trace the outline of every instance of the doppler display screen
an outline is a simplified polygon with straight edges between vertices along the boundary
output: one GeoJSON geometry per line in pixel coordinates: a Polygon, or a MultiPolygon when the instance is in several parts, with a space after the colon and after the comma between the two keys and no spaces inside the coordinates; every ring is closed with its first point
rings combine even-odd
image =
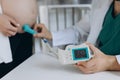
{"type": "Polygon", "coordinates": [[[82,48],[84,49],[74,49],[72,53],[73,55],[73,59],[75,60],[88,58],[88,52],[86,48],[82,48]]]}

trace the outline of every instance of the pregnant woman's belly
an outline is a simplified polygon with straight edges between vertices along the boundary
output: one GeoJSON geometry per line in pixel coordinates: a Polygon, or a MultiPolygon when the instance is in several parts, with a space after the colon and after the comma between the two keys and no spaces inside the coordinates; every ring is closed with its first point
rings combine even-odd
{"type": "MultiPolygon", "coordinates": [[[[33,26],[35,23],[38,11],[37,6],[37,1],[35,0],[2,0],[2,3],[3,13],[11,17],[17,21],[21,26],[24,24],[30,24],[28,25],[33,26]]],[[[19,27],[19,32],[22,32],[21,27],[19,27]]]]}

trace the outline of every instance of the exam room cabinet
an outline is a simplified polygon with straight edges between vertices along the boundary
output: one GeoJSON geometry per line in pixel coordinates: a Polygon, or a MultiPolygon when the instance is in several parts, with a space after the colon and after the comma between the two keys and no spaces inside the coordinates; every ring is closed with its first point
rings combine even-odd
{"type": "MultiPolygon", "coordinates": [[[[66,28],[68,28],[72,26],[80,20],[85,14],[89,14],[89,13],[91,9],[91,0],[38,0],[39,10],[38,23],[44,23],[47,28],[51,31],[53,32],[56,31],[62,30],[66,28]]],[[[48,45],[46,45],[43,41],[39,39],[35,39],[35,48],[34,52],[37,53],[41,53],[39,52],[43,51],[46,52],[44,53],[49,52],[48,45]]],[[[55,47],[52,49],[56,49],[55,47]]]]}

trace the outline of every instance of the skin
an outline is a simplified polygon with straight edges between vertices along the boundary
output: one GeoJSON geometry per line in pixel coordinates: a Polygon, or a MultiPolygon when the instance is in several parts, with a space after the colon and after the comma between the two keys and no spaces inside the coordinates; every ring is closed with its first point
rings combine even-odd
{"type": "Polygon", "coordinates": [[[18,28],[18,32],[20,33],[24,31],[22,31],[22,26],[25,24],[30,24],[28,25],[33,26],[35,23],[37,16],[38,12],[37,5],[37,1],[35,0],[1,0],[3,12],[3,14],[8,16],[18,23],[19,23],[20,26],[16,28],[18,28]]]}
{"type": "Polygon", "coordinates": [[[45,38],[49,40],[52,40],[52,35],[50,31],[48,31],[48,30],[45,26],[44,24],[37,24],[34,26],[34,30],[38,31],[38,32],[40,33],[36,34],[33,36],[36,38],[45,38]],[[39,32],[38,29],[38,28],[41,29],[41,32],[39,32]]]}
{"type": "Polygon", "coordinates": [[[114,12],[115,16],[119,14],[120,14],[120,1],[115,1],[114,5],[115,3],[114,8],[114,12]]]}
{"type": "Polygon", "coordinates": [[[80,69],[82,72],[87,74],[99,72],[104,71],[112,71],[110,70],[115,71],[119,71],[120,69],[120,64],[118,64],[118,63],[115,56],[112,56],[106,55],[101,51],[93,45],[89,43],[86,43],[94,54],[94,56],[91,60],[87,61],[80,62],[76,64],[76,67],[80,69]]]}
{"type": "MultiPolygon", "coordinates": [[[[6,15],[2,14],[0,14],[0,32],[6,36],[11,37],[9,36],[13,36],[17,33],[18,29],[17,27],[19,27],[19,24],[12,18],[6,15]],[[14,24],[14,26],[12,25],[10,24],[14,24]]],[[[1,1],[3,0],[0,0],[0,4],[2,8],[2,4],[1,1]]]]}
{"type": "MultiPolygon", "coordinates": [[[[85,43],[90,47],[91,51],[95,54],[92,56],[95,56],[88,61],[85,61],[77,63],[75,66],[81,70],[79,71],[83,71],[81,72],[88,74],[104,71],[108,71],[106,70],[113,71],[119,71],[120,69],[120,63],[119,65],[115,56],[105,55],[107,54],[105,54],[92,44],[88,43],[85,43]]],[[[37,34],[34,35],[34,37],[41,38],[45,38],[49,40],[52,40],[52,36],[51,32],[48,31],[44,24],[36,24],[34,28],[36,30],[38,29],[36,28],[41,28],[41,32],[37,34]]],[[[118,11],[118,7],[116,8],[115,6],[116,10],[116,13],[119,13],[120,11],[120,7],[118,11]]]]}
{"type": "Polygon", "coordinates": [[[6,36],[10,37],[16,35],[16,34],[18,30],[17,26],[18,28],[19,26],[19,25],[15,20],[10,17],[6,15],[2,14],[1,16],[0,14],[0,32],[6,36]],[[10,24],[14,24],[14,26],[12,25],[10,24]]]}

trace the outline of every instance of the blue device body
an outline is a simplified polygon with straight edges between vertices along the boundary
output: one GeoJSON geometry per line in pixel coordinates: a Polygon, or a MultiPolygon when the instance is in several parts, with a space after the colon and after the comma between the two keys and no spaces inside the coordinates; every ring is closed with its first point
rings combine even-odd
{"type": "MultiPolygon", "coordinates": [[[[36,31],[32,29],[31,28],[28,24],[24,24],[22,28],[23,30],[24,31],[33,35],[38,33],[36,32],[38,31],[36,31]]],[[[41,39],[46,43],[49,42],[45,39],[41,39]]]]}
{"type": "Polygon", "coordinates": [[[23,25],[22,29],[24,29],[22,30],[33,35],[38,33],[34,30],[33,29],[32,30],[28,24],[24,24],[26,25],[23,25]]]}

